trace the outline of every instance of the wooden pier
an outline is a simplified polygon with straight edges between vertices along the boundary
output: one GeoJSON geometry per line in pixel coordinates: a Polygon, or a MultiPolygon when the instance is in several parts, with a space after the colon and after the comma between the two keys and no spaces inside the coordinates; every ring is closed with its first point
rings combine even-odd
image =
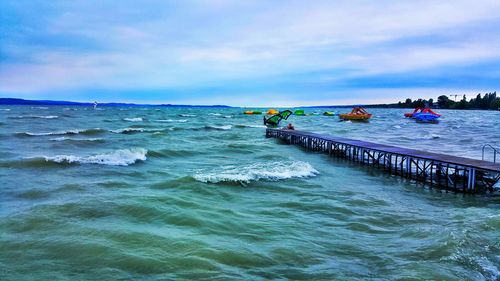
{"type": "Polygon", "coordinates": [[[453,156],[374,143],[295,130],[273,129],[267,128],[266,137],[279,139],[288,144],[295,144],[310,150],[324,152],[337,157],[381,169],[389,173],[425,183],[450,191],[468,193],[474,193],[495,192],[494,186],[500,179],[500,163],[496,163],[485,161],[453,156]]]}

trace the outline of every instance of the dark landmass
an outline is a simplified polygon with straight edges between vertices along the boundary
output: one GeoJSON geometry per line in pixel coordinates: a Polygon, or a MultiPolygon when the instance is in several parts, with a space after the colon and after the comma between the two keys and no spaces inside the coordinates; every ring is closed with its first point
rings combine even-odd
{"type": "MultiPolygon", "coordinates": [[[[87,102],[79,102],[63,101],[41,100],[29,100],[13,98],[0,98],[0,104],[5,105],[26,105],[51,106],[55,105],[64,106],[93,106],[93,103],[87,102]]],[[[119,106],[145,106],[168,107],[209,107],[226,108],[230,108],[230,106],[224,105],[187,105],[165,104],[145,104],[123,103],[98,103],[98,106],[103,107],[110,106],[108,107],[119,106]]]]}
{"type": "MultiPolygon", "coordinates": [[[[454,109],[465,110],[469,109],[474,110],[500,110],[500,97],[497,97],[496,91],[491,93],[486,93],[482,97],[480,93],[474,98],[469,99],[468,101],[465,95],[463,95],[461,100],[457,101],[451,100],[448,96],[444,95],[439,96],[436,103],[432,98],[428,100],[422,99],[418,99],[413,101],[409,98],[404,101],[406,102],[400,102],[393,104],[365,105],[370,108],[376,108],[380,107],[389,108],[408,108],[427,107],[443,109],[454,109]]],[[[451,95],[456,97],[459,95],[451,95]]]]}
{"type": "MultiPolygon", "coordinates": [[[[469,109],[473,110],[500,110],[500,97],[497,97],[497,92],[487,93],[482,96],[479,94],[474,98],[468,100],[464,94],[460,101],[451,100],[448,96],[444,95],[439,96],[436,103],[432,98],[428,100],[423,99],[419,99],[412,101],[409,97],[403,102],[401,101],[397,103],[387,104],[363,104],[339,106],[329,105],[331,106],[309,106],[305,108],[347,108],[355,106],[362,106],[368,108],[407,108],[428,107],[442,109],[456,109],[465,110],[469,109]]],[[[450,95],[457,97],[458,95],[450,95]]]]}

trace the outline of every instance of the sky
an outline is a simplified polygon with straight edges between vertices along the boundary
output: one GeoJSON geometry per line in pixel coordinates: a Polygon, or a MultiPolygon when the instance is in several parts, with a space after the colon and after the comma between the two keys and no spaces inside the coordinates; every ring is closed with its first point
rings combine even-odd
{"type": "Polygon", "coordinates": [[[465,94],[471,97],[481,93],[500,90],[500,0],[402,1],[314,1],[250,0],[176,1],[158,0],[134,1],[130,0],[112,1],[75,0],[71,1],[1,0],[0,5],[0,97],[82,101],[193,104],[223,104],[237,106],[284,106],[357,104],[395,102],[409,98],[436,98],[440,95],[465,94]]]}

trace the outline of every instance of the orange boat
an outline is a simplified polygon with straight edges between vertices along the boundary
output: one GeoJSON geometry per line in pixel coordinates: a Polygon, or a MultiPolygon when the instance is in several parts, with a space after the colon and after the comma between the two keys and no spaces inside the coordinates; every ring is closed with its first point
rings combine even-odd
{"type": "Polygon", "coordinates": [[[364,121],[370,119],[372,116],[372,114],[369,114],[364,108],[360,107],[354,107],[350,113],[342,114],[339,115],[339,118],[345,120],[353,120],[364,121]]]}

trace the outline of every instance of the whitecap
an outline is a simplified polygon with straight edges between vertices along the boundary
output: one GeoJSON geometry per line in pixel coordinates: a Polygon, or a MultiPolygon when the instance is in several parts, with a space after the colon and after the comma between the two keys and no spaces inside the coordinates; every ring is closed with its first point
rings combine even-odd
{"type": "Polygon", "coordinates": [[[394,125],[393,128],[397,129],[401,129],[402,127],[399,125],[394,125]]]}
{"type": "Polygon", "coordinates": [[[3,108],[1,109],[0,110],[3,111],[9,111],[12,109],[3,108]]]}
{"type": "Polygon", "coordinates": [[[88,135],[93,134],[103,133],[103,130],[99,128],[94,128],[92,129],[78,129],[63,131],[50,132],[38,133],[26,132],[20,133],[16,133],[17,135],[28,136],[40,136],[59,135],[65,135],[86,134],[88,135]]]}
{"type": "Polygon", "coordinates": [[[194,117],[197,115],[189,114],[179,114],[180,117],[194,117]]]}
{"type": "Polygon", "coordinates": [[[141,122],[144,120],[140,117],[135,117],[137,118],[124,118],[125,121],[134,122],[141,122]]]}
{"type": "Polygon", "coordinates": [[[230,130],[232,129],[232,125],[225,125],[221,126],[209,125],[211,126],[207,126],[205,127],[209,129],[222,130],[230,130]]]}
{"type": "Polygon", "coordinates": [[[83,164],[95,164],[117,166],[127,166],[135,163],[139,161],[145,161],[146,159],[147,150],[143,148],[135,148],[131,149],[123,149],[101,154],[86,156],[62,155],[53,156],[53,157],[44,156],[45,161],[50,162],[74,164],[72,163],[83,164]]]}
{"type": "Polygon", "coordinates": [[[223,118],[232,118],[234,117],[230,115],[227,115],[223,116],[223,118]]]}
{"type": "Polygon", "coordinates": [[[101,138],[90,138],[82,139],[74,138],[62,137],[59,137],[50,139],[52,141],[74,141],[91,142],[96,142],[104,140],[101,138]]]}
{"type": "Polygon", "coordinates": [[[8,118],[13,119],[54,119],[59,118],[59,116],[53,115],[44,116],[34,115],[24,115],[26,116],[21,115],[19,116],[12,116],[8,118]]]}
{"type": "Polygon", "coordinates": [[[312,177],[320,173],[309,164],[309,163],[301,161],[280,161],[282,162],[261,163],[257,163],[249,165],[235,166],[227,166],[220,170],[198,173],[192,177],[198,181],[208,183],[232,182],[243,183],[247,183],[251,181],[266,180],[280,180],[292,178],[312,177]]]}
{"type": "Polygon", "coordinates": [[[208,113],[208,115],[217,116],[222,116],[222,114],[218,113],[208,113]]]}
{"type": "Polygon", "coordinates": [[[111,130],[111,132],[116,133],[127,133],[140,132],[144,132],[144,129],[142,128],[125,128],[123,129],[111,130]]]}
{"type": "Polygon", "coordinates": [[[247,127],[254,128],[268,128],[264,125],[246,125],[247,127]]]}
{"type": "Polygon", "coordinates": [[[160,120],[156,120],[154,121],[161,122],[173,122],[184,123],[189,121],[185,119],[180,119],[176,120],[172,119],[158,119],[160,120]]]}

